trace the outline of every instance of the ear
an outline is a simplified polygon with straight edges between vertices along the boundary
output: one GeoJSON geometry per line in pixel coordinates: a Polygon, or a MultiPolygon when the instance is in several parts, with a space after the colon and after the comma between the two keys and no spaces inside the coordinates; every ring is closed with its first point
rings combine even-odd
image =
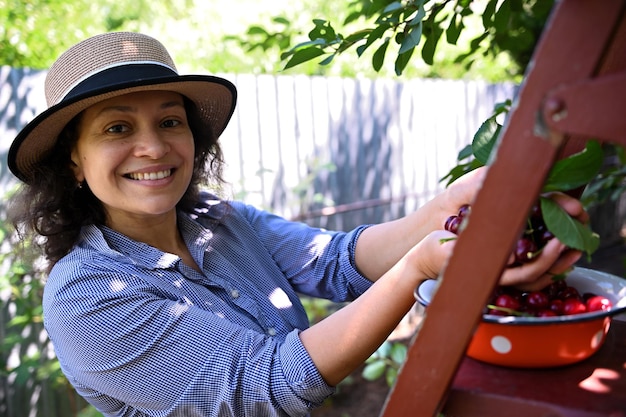
{"type": "Polygon", "coordinates": [[[82,183],[85,179],[83,171],[81,167],[80,160],[77,150],[74,148],[71,153],[71,158],[70,167],[74,173],[75,176],[78,183],[82,183]]]}

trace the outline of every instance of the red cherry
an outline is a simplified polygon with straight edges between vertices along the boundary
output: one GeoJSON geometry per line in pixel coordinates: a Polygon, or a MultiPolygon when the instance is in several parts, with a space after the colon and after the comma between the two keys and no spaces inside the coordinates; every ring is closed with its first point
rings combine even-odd
{"type": "Polygon", "coordinates": [[[534,239],[539,245],[541,247],[545,246],[554,236],[553,233],[548,230],[546,226],[542,224],[537,226],[533,234],[534,239]]]}
{"type": "Polygon", "coordinates": [[[444,226],[445,230],[449,231],[455,234],[458,234],[459,230],[459,228],[463,219],[462,217],[456,216],[450,216],[446,221],[444,226]]]}
{"type": "Polygon", "coordinates": [[[501,316],[507,316],[511,315],[507,312],[499,309],[489,309],[488,312],[488,314],[492,315],[501,316]]]}
{"type": "Polygon", "coordinates": [[[558,294],[566,288],[567,288],[567,284],[565,280],[563,279],[556,279],[558,280],[553,280],[545,289],[544,287],[544,292],[546,292],[550,299],[554,299],[558,297],[558,294]]]}
{"type": "Polygon", "coordinates": [[[506,308],[512,310],[520,310],[521,304],[518,299],[511,295],[507,294],[500,294],[495,300],[493,304],[498,307],[506,308]]]}
{"type": "Polygon", "coordinates": [[[466,217],[471,212],[471,208],[470,205],[466,204],[466,205],[461,206],[459,210],[457,215],[460,217],[466,217]]]}
{"type": "Polygon", "coordinates": [[[542,309],[544,310],[539,310],[536,314],[537,317],[554,317],[559,315],[555,312],[549,309],[542,309]]]}
{"type": "Polygon", "coordinates": [[[564,314],[563,313],[563,300],[559,299],[555,299],[551,300],[549,305],[549,309],[556,313],[558,315],[564,314]]]}
{"type": "Polygon", "coordinates": [[[601,296],[597,295],[589,298],[585,303],[587,311],[591,312],[594,311],[606,311],[610,310],[613,306],[612,302],[608,298],[601,296]]]}
{"type": "Polygon", "coordinates": [[[444,229],[448,231],[450,230],[450,226],[451,222],[458,216],[449,216],[446,220],[444,224],[444,229]]]}
{"type": "Polygon", "coordinates": [[[543,219],[542,214],[541,207],[539,202],[536,202],[531,208],[531,210],[528,216],[532,219],[543,219]]]}
{"type": "Polygon", "coordinates": [[[579,314],[587,312],[587,309],[584,303],[578,298],[571,297],[564,300],[562,307],[563,315],[570,315],[579,314]]]}
{"type": "Polygon", "coordinates": [[[533,258],[535,253],[538,249],[536,244],[531,239],[526,237],[522,237],[516,242],[516,246],[514,250],[514,255],[517,262],[522,263],[526,263],[530,262],[533,258]]]}
{"type": "Polygon", "coordinates": [[[534,291],[527,294],[525,300],[526,305],[531,309],[537,310],[541,310],[546,309],[549,305],[550,300],[548,296],[544,292],[540,291],[534,291]]]}
{"type": "Polygon", "coordinates": [[[558,298],[563,299],[573,298],[581,300],[581,296],[579,292],[576,288],[570,286],[566,286],[563,290],[558,293],[558,298]]]}

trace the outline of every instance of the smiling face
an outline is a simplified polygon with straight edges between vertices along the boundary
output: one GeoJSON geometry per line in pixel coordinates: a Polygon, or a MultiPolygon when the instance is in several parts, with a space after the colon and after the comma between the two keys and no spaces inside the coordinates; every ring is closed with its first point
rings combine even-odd
{"type": "Polygon", "coordinates": [[[86,181],[94,195],[101,201],[107,215],[107,226],[123,231],[125,224],[157,220],[165,216],[175,216],[175,207],[189,186],[194,166],[194,139],[187,120],[183,97],[178,93],[162,91],[148,91],[128,94],[103,101],[94,105],[83,112],[78,128],[78,140],[71,154],[75,176],[78,182],[86,181]]]}

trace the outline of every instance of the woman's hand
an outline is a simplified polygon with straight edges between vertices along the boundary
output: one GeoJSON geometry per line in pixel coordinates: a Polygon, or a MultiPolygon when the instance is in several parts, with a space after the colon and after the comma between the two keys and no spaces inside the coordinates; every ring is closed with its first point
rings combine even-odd
{"type": "MultiPolygon", "coordinates": [[[[554,276],[568,272],[580,258],[583,252],[571,249],[562,244],[557,238],[552,238],[544,247],[539,255],[530,262],[518,266],[506,268],[500,281],[500,285],[512,285],[524,290],[532,291],[544,288],[551,283],[554,276]]],[[[572,217],[584,224],[589,221],[589,217],[579,200],[562,193],[553,193],[545,196],[552,198],[556,202],[572,217]]]]}
{"type": "Polygon", "coordinates": [[[471,205],[481,187],[488,168],[483,166],[467,173],[462,176],[448,186],[445,191],[435,198],[437,202],[439,214],[437,212],[439,228],[444,224],[446,219],[451,215],[457,213],[460,207],[467,204],[471,205]]]}
{"type": "MultiPolygon", "coordinates": [[[[565,273],[570,270],[582,255],[581,251],[570,249],[554,238],[546,244],[539,255],[531,262],[516,266],[511,266],[506,268],[500,280],[500,285],[512,285],[524,290],[534,290],[543,288],[551,283],[554,276],[565,273]]],[[[487,167],[482,167],[464,175],[450,185],[437,201],[443,218],[437,220],[444,224],[447,217],[457,212],[462,205],[472,203],[482,183],[487,171],[487,167]]],[[[579,200],[564,193],[554,192],[543,196],[551,198],[556,202],[572,217],[584,224],[588,223],[589,217],[579,200]]],[[[510,265],[513,264],[514,257],[512,254],[510,265]]]]}
{"type": "Polygon", "coordinates": [[[420,281],[426,278],[436,279],[441,273],[448,261],[452,253],[456,240],[458,236],[448,231],[442,230],[436,230],[429,234],[409,251],[406,256],[407,260],[415,269],[414,275],[420,277],[420,281]]]}

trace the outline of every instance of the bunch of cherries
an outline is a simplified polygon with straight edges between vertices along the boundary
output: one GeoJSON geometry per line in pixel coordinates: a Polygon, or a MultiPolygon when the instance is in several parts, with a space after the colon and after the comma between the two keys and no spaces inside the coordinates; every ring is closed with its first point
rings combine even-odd
{"type": "MultiPolygon", "coordinates": [[[[596,311],[606,311],[612,309],[612,302],[606,297],[590,293],[580,293],[576,288],[569,286],[563,277],[555,277],[552,283],[542,290],[527,292],[519,290],[513,287],[498,286],[489,301],[485,312],[492,315],[509,316],[548,317],[577,314],[596,311]]],[[[538,203],[533,206],[528,218],[527,225],[517,242],[513,252],[514,259],[513,266],[531,262],[554,235],[547,229],[538,203]]],[[[463,223],[471,211],[470,205],[463,205],[456,214],[446,220],[444,229],[456,234],[461,232],[463,223]]]]}
{"type": "MultiPolygon", "coordinates": [[[[554,236],[548,229],[543,219],[539,203],[535,203],[532,208],[525,228],[520,238],[516,241],[516,245],[513,252],[515,265],[508,265],[513,266],[531,262],[549,240],[551,240],[554,236]]],[[[471,211],[470,205],[462,205],[457,214],[449,217],[445,223],[445,230],[449,231],[456,234],[459,234],[464,221],[471,211]]]]}

